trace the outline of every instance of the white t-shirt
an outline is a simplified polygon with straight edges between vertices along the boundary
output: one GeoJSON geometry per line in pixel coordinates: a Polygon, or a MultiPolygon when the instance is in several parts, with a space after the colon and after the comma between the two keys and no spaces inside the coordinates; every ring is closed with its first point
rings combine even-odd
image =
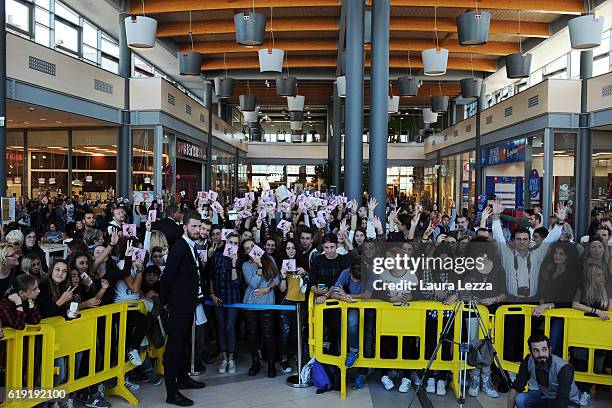
{"type": "MultiPolygon", "coordinates": [[[[126,301],[134,301],[140,299],[140,293],[134,293],[125,282],[122,278],[121,280],[117,281],[115,285],[115,293],[114,302],[116,303],[126,301]]],[[[133,279],[136,275],[136,271],[135,266],[132,266],[131,275],[133,279]]],[[[124,265],[124,261],[122,260],[118,262],[117,267],[121,269],[124,265]]]]}

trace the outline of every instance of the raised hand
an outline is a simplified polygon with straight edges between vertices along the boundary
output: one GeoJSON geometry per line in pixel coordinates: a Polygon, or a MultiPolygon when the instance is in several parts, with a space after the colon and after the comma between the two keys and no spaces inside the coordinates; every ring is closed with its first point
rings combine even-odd
{"type": "Polygon", "coordinates": [[[117,230],[113,230],[110,241],[110,245],[113,246],[114,246],[118,243],[119,239],[119,234],[117,230]]]}
{"type": "Polygon", "coordinates": [[[378,205],[378,203],[375,197],[371,197],[368,201],[368,205],[367,203],[368,209],[370,211],[374,211],[374,210],[378,205]]]}
{"type": "Polygon", "coordinates": [[[60,297],[57,301],[56,303],[60,306],[72,300],[73,293],[76,288],[77,287],[69,287],[60,297]]]}
{"type": "Polygon", "coordinates": [[[502,204],[501,199],[497,199],[492,202],[492,210],[493,214],[498,215],[502,213],[504,208],[502,204]]]}
{"type": "Polygon", "coordinates": [[[567,209],[564,203],[562,202],[560,202],[557,207],[557,210],[555,214],[559,222],[563,222],[564,221],[566,217],[567,209]]]}
{"type": "Polygon", "coordinates": [[[126,250],[125,253],[125,257],[131,257],[134,252],[133,244],[131,240],[127,242],[126,250]]]}
{"type": "Polygon", "coordinates": [[[382,223],[379,217],[375,216],[374,215],[372,222],[374,226],[377,231],[382,230],[382,223]]]}

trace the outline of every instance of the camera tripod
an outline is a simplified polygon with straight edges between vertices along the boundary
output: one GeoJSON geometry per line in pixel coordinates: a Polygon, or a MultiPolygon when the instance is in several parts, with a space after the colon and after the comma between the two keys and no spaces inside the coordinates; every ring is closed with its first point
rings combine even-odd
{"type": "MultiPolygon", "coordinates": [[[[483,333],[484,340],[490,349],[495,363],[499,368],[501,373],[502,379],[506,385],[509,385],[509,381],[496,351],[493,345],[490,331],[485,324],[481,315],[477,308],[478,302],[473,295],[467,295],[458,299],[454,304],[451,315],[448,319],[441,333],[437,344],[422,375],[422,381],[416,389],[409,403],[408,408],[412,407],[417,396],[429,374],[431,368],[443,343],[446,342],[459,345],[460,360],[458,397],[457,400],[460,408],[464,408],[467,383],[468,367],[467,361],[468,357],[470,342],[470,336],[472,325],[472,314],[476,315],[479,330],[483,333]],[[449,337],[454,326],[454,321],[458,314],[460,315],[460,327],[459,334],[460,338],[458,343],[449,337]],[[467,342],[462,342],[463,332],[463,312],[467,309],[468,314],[467,327],[467,342]]],[[[437,318],[443,318],[442,315],[437,318]]]]}

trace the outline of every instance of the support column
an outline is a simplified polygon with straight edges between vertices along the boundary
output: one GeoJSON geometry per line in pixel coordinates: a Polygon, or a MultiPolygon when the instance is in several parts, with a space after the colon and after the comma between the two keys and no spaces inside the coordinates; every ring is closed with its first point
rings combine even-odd
{"type": "Polygon", "coordinates": [[[450,127],[454,126],[457,122],[456,110],[457,108],[456,102],[454,99],[449,102],[448,114],[449,116],[449,127],[450,127]]]}
{"type": "Polygon", "coordinates": [[[332,102],[332,130],[330,139],[328,141],[331,147],[330,151],[331,155],[330,165],[331,185],[335,186],[338,193],[341,189],[340,183],[342,159],[341,154],[341,140],[342,118],[342,99],[338,96],[336,88],[334,91],[332,102]]]}
{"type": "Polygon", "coordinates": [[[553,167],[554,145],[554,131],[550,128],[545,128],[544,131],[543,143],[544,147],[543,168],[543,186],[541,196],[543,224],[547,226],[549,216],[553,213],[552,208],[553,199],[552,195],[553,187],[553,167]]]}
{"type": "Polygon", "coordinates": [[[581,113],[579,121],[579,133],[577,138],[575,159],[576,191],[575,207],[573,212],[574,216],[574,230],[577,238],[587,234],[590,221],[592,186],[592,138],[589,126],[587,102],[587,80],[592,76],[593,60],[593,50],[581,51],[580,58],[580,77],[582,81],[581,90],[581,113]]]}
{"type": "Polygon", "coordinates": [[[345,163],[344,191],[349,200],[356,199],[361,203],[362,193],[363,135],[363,103],[364,51],[363,43],[364,29],[364,15],[363,0],[350,0],[346,2],[347,12],[347,47],[346,70],[346,86],[347,90],[346,101],[345,163]]]}
{"type": "Polygon", "coordinates": [[[73,171],[73,156],[72,152],[73,146],[73,128],[68,129],[67,152],[67,159],[68,165],[67,170],[67,196],[70,197],[72,192],[71,187],[72,187],[73,171]]]}
{"type": "MultiPolygon", "coordinates": [[[[528,137],[526,140],[525,149],[525,154],[524,171],[523,178],[524,176],[523,185],[523,208],[525,209],[532,208],[531,201],[531,193],[529,190],[529,186],[531,171],[533,167],[533,148],[531,142],[529,141],[533,139],[528,137]]],[[[542,196],[543,193],[539,194],[542,196]]]]}
{"type": "Polygon", "coordinates": [[[119,65],[118,70],[119,74],[124,80],[125,87],[124,96],[124,104],[122,112],[122,123],[119,130],[117,156],[117,183],[116,196],[131,199],[131,173],[132,151],[132,144],[130,130],[129,84],[129,80],[131,73],[132,54],[130,49],[127,44],[124,20],[128,15],[127,12],[119,12],[119,65]]]}
{"type": "Polygon", "coordinates": [[[213,94],[213,82],[207,79],[204,83],[204,106],[208,111],[208,122],[206,131],[208,135],[207,142],[206,158],[205,173],[204,190],[209,190],[213,187],[211,181],[212,175],[212,129],[213,115],[212,111],[213,105],[212,106],[213,94]]]}
{"type": "Polygon", "coordinates": [[[154,192],[156,198],[162,196],[163,178],[163,127],[160,125],[156,125],[154,133],[154,147],[153,151],[154,171],[154,192]]]}
{"type": "Polygon", "coordinates": [[[483,174],[482,176],[483,169],[481,165],[481,112],[484,110],[486,97],[485,86],[483,83],[480,96],[477,102],[477,107],[475,133],[475,154],[476,158],[475,169],[475,194],[476,192],[475,202],[477,202],[478,195],[484,194],[483,179],[483,174]]]}
{"type": "Polygon", "coordinates": [[[238,187],[239,179],[238,175],[239,169],[239,149],[235,147],[234,154],[234,186],[232,190],[234,195],[233,194],[233,198],[239,197],[238,196],[238,187]]]}
{"type": "Polygon", "coordinates": [[[28,147],[28,129],[25,129],[23,135],[23,155],[24,159],[23,162],[22,185],[22,197],[30,197],[31,174],[30,167],[30,155],[28,147]]]}
{"type": "Polygon", "coordinates": [[[372,17],[372,52],[371,59],[372,63],[371,74],[371,102],[369,162],[368,188],[369,196],[376,198],[379,204],[375,210],[375,215],[379,217],[384,230],[386,223],[386,204],[387,200],[386,187],[387,163],[388,115],[389,40],[390,10],[390,0],[377,0],[373,2],[372,17]]]}
{"type": "MultiPolygon", "coordinates": [[[[5,23],[6,19],[6,9],[4,3],[0,9],[0,93],[0,118],[2,122],[0,125],[0,153],[2,160],[0,166],[0,197],[3,197],[7,195],[7,180],[6,157],[7,138],[6,123],[7,123],[6,116],[6,47],[6,27],[5,23]]],[[[24,171],[24,180],[26,176],[24,171]]]]}

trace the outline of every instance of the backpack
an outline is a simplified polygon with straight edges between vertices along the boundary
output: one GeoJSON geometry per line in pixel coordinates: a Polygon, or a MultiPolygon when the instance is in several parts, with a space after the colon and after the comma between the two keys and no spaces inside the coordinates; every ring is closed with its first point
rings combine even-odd
{"type": "Polygon", "coordinates": [[[307,384],[311,384],[312,382],[312,368],[314,364],[315,359],[313,357],[308,363],[304,365],[301,371],[300,376],[301,382],[307,384]]]}
{"type": "Polygon", "coordinates": [[[320,363],[316,360],[314,360],[311,373],[311,379],[313,384],[317,389],[317,395],[327,391],[336,390],[340,390],[340,374],[338,369],[334,366],[320,363]]]}

